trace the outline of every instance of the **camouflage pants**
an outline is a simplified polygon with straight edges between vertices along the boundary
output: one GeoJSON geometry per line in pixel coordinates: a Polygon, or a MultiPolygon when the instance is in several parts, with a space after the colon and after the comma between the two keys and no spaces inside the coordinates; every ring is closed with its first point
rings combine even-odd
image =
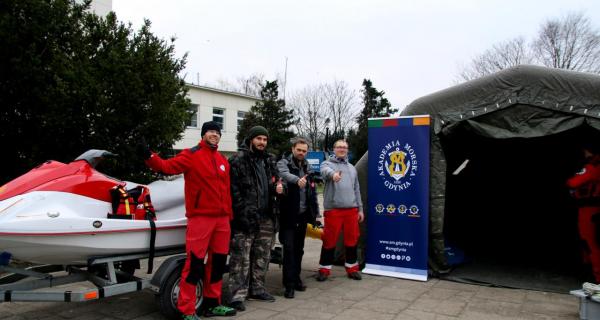
{"type": "Polygon", "coordinates": [[[231,295],[231,302],[236,301],[244,301],[248,295],[255,295],[265,292],[265,279],[269,264],[272,245],[274,240],[274,222],[269,218],[261,220],[259,232],[247,234],[239,232],[234,232],[231,242],[230,249],[228,288],[231,295]]]}

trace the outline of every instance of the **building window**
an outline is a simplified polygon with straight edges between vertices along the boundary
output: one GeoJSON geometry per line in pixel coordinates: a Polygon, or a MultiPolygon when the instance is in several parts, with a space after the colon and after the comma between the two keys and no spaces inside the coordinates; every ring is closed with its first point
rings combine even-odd
{"type": "Polygon", "coordinates": [[[220,108],[213,108],[213,121],[219,124],[219,125],[222,131],[224,128],[224,114],[225,110],[220,108]]]}
{"type": "Polygon", "coordinates": [[[199,105],[197,104],[191,104],[187,112],[191,114],[191,117],[187,124],[188,127],[192,127],[197,128],[198,126],[198,109],[199,105]]]}
{"type": "Polygon", "coordinates": [[[241,125],[246,115],[246,112],[242,111],[238,111],[237,116],[237,130],[239,133],[241,126],[241,125]]]}

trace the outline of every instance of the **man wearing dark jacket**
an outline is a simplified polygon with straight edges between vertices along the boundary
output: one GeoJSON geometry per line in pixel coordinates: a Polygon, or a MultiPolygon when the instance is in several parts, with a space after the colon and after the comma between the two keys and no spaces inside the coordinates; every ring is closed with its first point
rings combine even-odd
{"type": "Polygon", "coordinates": [[[245,310],[244,299],[249,299],[272,302],[276,301],[274,297],[265,290],[265,278],[270,260],[270,254],[276,228],[275,201],[275,192],[282,193],[283,189],[281,185],[277,183],[278,179],[274,156],[267,153],[268,132],[264,127],[256,126],[250,129],[249,134],[236,154],[229,159],[231,170],[231,183],[232,205],[233,211],[231,248],[229,270],[228,286],[231,297],[229,306],[240,311],[245,310]]]}
{"type": "Polygon", "coordinates": [[[197,146],[182,151],[173,158],[166,160],[160,158],[156,153],[152,153],[144,143],[137,147],[146,159],[146,164],[153,170],[167,175],[184,174],[185,184],[185,204],[187,221],[186,240],[186,258],[179,286],[178,308],[187,320],[199,319],[196,315],[197,285],[203,279],[203,294],[202,313],[205,317],[216,316],[229,316],[237,314],[235,309],[220,305],[222,292],[222,278],[229,249],[230,229],[230,220],[232,216],[230,188],[230,170],[228,161],[217,150],[221,135],[220,126],[212,121],[203,124],[201,132],[203,138],[197,146]]]}
{"type": "Polygon", "coordinates": [[[311,170],[305,158],[308,151],[308,144],[305,139],[297,138],[292,147],[292,154],[288,157],[280,160],[277,164],[278,170],[287,189],[287,195],[282,198],[280,207],[281,217],[279,239],[283,246],[283,284],[285,288],[284,297],[293,299],[296,291],[305,291],[306,287],[300,277],[302,259],[307,223],[314,224],[319,211],[316,192],[311,170]]]}

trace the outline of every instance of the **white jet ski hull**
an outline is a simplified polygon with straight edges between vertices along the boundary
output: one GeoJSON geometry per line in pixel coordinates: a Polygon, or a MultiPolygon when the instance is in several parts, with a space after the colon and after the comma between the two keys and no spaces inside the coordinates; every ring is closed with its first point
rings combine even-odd
{"type": "MultiPolygon", "coordinates": [[[[34,191],[0,201],[0,252],[8,252],[15,259],[34,263],[64,265],[84,265],[92,257],[148,252],[150,244],[150,221],[143,220],[108,219],[107,215],[111,210],[111,203],[67,192],[45,191],[34,191]]],[[[159,250],[185,246],[186,221],[183,197],[183,178],[175,181],[159,181],[149,185],[157,213],[155,249],[159,250]]]]}

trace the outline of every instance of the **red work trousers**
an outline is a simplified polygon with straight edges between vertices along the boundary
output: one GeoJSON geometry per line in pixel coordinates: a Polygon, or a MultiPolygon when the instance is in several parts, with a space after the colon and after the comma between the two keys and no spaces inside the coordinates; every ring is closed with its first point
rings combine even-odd
{"type": "Polygon", "coordinates": [[[220,303],[222,291],[222,276],[226,259],[229,249],[229,244],[231,231],[230,226],[230,220],[228,216],[198,216],[189,218],[186,233],[186,252],[187,256],[181,277],[178,304],[178,309],[185,315],[196,314],[196,280],[203,280],[203,297],[216,300],[220,303]]]}
{"type": "Polygon", "coordinates": [[[341,231],[343,230],[344,240],[344,244],[346,251],[346,261],[345,266],[348,273],[359,271],[357,259],[357,245],[360,233],[359,229],[358,214],[358,208],[346,208],[342,209],[332,209],[324,212],[324,229],[322,237],[323,244],[321,254],[319,271],[329,275],[333,261],[337,240],[341,231]]]}
{"type": "Polygon", "coordinates": [[[584,260],[591,262],[593,274],[596,280],[596,283],[600,283],[600,247],[597,242],[596,237],[596,226],[592,219],[593,214],[600,214],[600,208],[596,207],[579,207],[578,222],[580,236],[586,243],[590,251],[583,253],[587,255],[584,260]]]}

